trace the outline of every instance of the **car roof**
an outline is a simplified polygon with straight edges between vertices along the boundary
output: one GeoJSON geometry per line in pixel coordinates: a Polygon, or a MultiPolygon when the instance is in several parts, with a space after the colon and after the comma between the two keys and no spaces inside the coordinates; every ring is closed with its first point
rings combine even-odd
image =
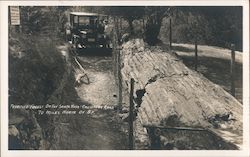
{"type": "Polygon", "coordinates": [[[94,13],[84,12],[72,12],[69,14],[79,16],[106,16],[106,15],[94,13]]]}

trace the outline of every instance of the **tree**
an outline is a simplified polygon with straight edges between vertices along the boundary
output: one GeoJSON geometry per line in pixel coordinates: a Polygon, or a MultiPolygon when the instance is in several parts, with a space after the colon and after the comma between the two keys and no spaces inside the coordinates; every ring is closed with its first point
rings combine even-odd
{"type": "Polygon", "coordinates": [[[57,6],[59,7],[45,6],[34,6],[36,7],[30,6],[23,6],[20,8],[21,14],[21,23],[23,31],[27,33],[33,33],[45,31],[58,32],[54,30],[62,30],[63,25],[66,23],[67,19],[65,13],[65,11],[69,9],[71,7],[65,7],[57,6]]]}
{"type": "Polygon", "coordinates": [[[146,26],[144,32],[145,41],[150,45],[154,45],[159,41],[158,37],[160,30],[162,22],[162,19],[167,16],[170,16],[172,9],[171,7],[167,7],[163,6],[163,7],[159,6],[155,7],[137,6],[113,6],[105,7],[107,6],[103,7],[86,7],[86,10],[107,14],[116,17],[125,19],[128,22],[129,26],[129,32],[131,36],[135,36],[137,34],[134,30],[133,21],[138,19],[142,19],[146,22],[146,26]]]}
{"type": "Polygon", "coordinates": [[[118,16],[119,15],[123,18],[128,21],[129,25],[129,29],[132,36],[133,35],[135,34],[133,26],[133,22],[134,20],[143,18],[143,17],[145,13],[145,7],[136,6],[136,7],[134,6],[130,7],[132,6],[128,6],[126,7],[119,7],[115,8],[117,9],[118,16]]]}
{"type": "Polygon", "coordinates": [[[230,7],[232,6],[225,7],[221,7],[215,6],[217,7],[176,7],[175,12],[172,17],[173,21],[172,25],[174,26],[173,32],[174,36],[176,42],[187,43],[193,43],[196,37],[199,44],[216,45],[214,46],[228,47],[231,43],[235,43],[237,49],[242,50],[242,7],[230,7]]]}
{"type": "Polygon", "coordinates": [[[122,18],[126,20],[128,22],[129,26],[130,34],[135,34],[133,27],[133,22],[134,20],[143,18],[144,14],[145,14],[145,10],[143,6],[107,6],[103,7],[86,7],[86,10],[99,13],[110,15],[114,17],[122,18]]]}
{"type": "Polygon", "coordinates": [[[159,34],[162,23],[162,19],[167,16],[170,16],[173,9],[169,7],[145,7],[146,23],[145,34],[145,38],[146,42],[150,45],[154,45],[159,42],[158,36],[159,34]]]}

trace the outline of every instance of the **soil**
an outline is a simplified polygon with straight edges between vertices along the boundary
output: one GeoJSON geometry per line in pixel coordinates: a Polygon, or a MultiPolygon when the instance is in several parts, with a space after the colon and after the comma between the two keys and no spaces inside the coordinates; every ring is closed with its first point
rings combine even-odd
{"type": "Polygon", "coordinates": [[[78,88],[76,90],[79,96],[82,100],[84,100],[92,105],[98,105],[96,106],[105,105],[113,106],[117,104],[116,90],[115,79],[112,70],[112,62],[111,57],[92,57],[87,56],[83,57],[79,57],[81,64],[85,70],[89,79],[89,84],[83,84],[78,88]]]}

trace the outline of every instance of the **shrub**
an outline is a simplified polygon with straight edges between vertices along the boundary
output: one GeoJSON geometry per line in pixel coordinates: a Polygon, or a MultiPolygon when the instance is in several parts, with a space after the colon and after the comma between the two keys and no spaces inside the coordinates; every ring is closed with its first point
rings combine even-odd
{"type": "MultiPolygon", "coordinates": [[[[19,40],[21,44],[20,46],[23,51],[25,55],[21,58],[17,58],[12,55],[16,52],[9,52],[9,75],[10,103],[25,103],[44,104],[52,93],[57,87],[60,81],[65,70],[65,66],[62,58],[59,53],[55,47],[54,40],[41,38],[39,37],[24,36],[20,37],[14,40],[19,40]]],[[[12,43],[13,39],[10,39],[10,43],[12,43]]]]}

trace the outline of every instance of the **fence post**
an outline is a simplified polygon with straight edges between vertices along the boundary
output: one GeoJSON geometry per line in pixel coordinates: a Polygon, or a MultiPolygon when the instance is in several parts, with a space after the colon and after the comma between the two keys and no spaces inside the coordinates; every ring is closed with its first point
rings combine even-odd
{"type": "Polygon", "coordinates": [[[236,97],[235,96],[235,44],[231,44],[231,70],[230,68],[231,76],[231,92],[232,96],[236,97]]]}
{"type": "Polygon", "coordinates": [[[134,87],[134,80],[135,79],[131,78],[130,85],[130,100],[129,115],[129,149],[132,150],[134,149],[134,143],[133,128],[133,121],[134,117],[133,119],[134,104],[133,100],[134,98],[133,99],[134,87]]]}
{"type": "Polygon", "coordinates": [[[198,48],[197,43],[197,39],[195,36],[195,71],[197,71],[198,63],[198,49],[197,46],[198,48]]]}
{"type": "Polygon", "coordinates": [[[121,67],[121,58],[120,49],[118,46],[117,53],[117,67],[118,83],[118,108],[121,109],[122,107],[122,82],[121,67]]]}
{"type": "Polygon", "coordinates": [[[118,87],[118,106],[117,104],[118,112],[122,107],[122,83],[121,66],[121,60],[120,49],[121,51],[119,44],[119,22],[121,22],[121,20],[119,21],[117,17],[114,18],[115,26],[115,30],[111,31],[113,32],[113,44],[113,55],[112,55],[114,62],[114,72],[116,79],[116,84],[118,87]]]}
{"type": "Polygon", "coordinates": [[[169,21],[170,23],[169,36],[169,43],[170,41],[169,45],[170,43],[170,49],[172,49],[172,26],[171,17],[169,21]]]}

